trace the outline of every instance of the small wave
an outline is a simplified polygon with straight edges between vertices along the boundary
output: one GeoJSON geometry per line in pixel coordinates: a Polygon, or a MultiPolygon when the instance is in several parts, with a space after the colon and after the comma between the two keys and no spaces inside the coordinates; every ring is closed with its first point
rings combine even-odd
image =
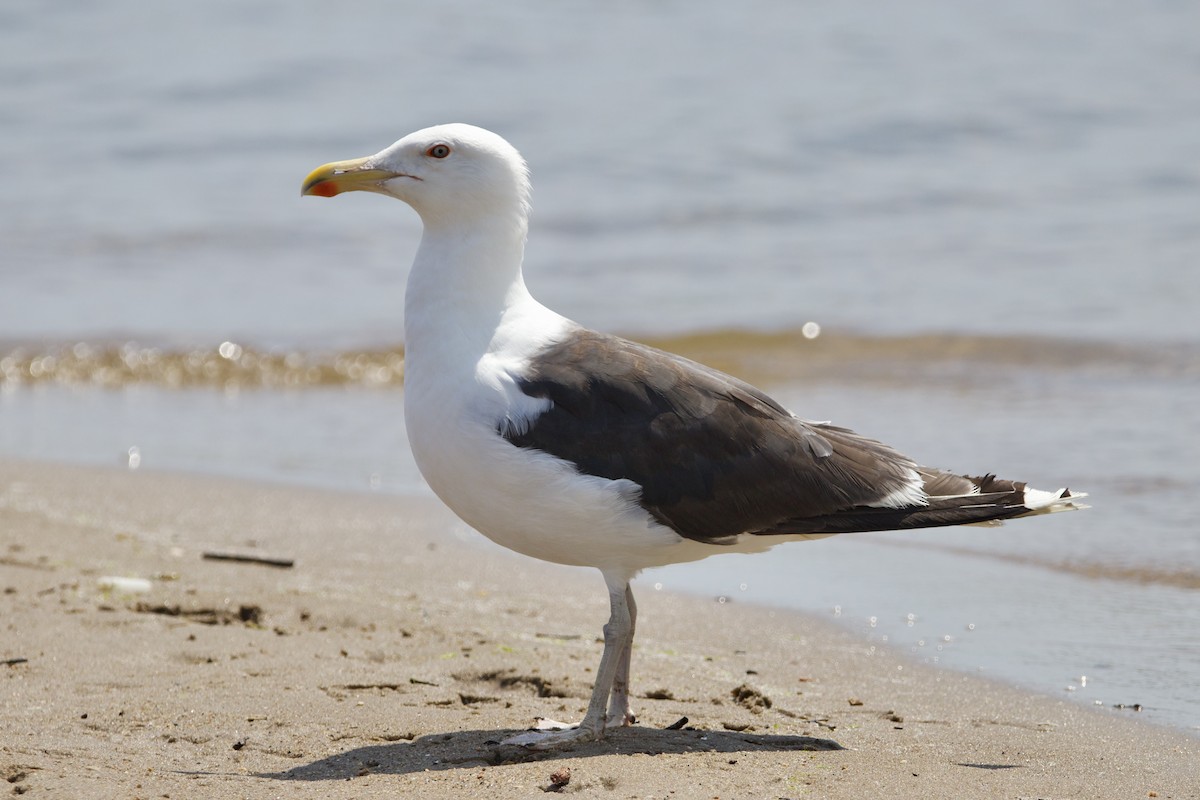
{"type": "Polygon", "coordinates": [[[46,384],[93,386],[113,389],[137,385],[151,385],[169,388],[237,388],[294,389],[342,385],[401,386],[404,360],[402,348],[332,352],[290,350],[286,351],[264,351],[225,340],[216,346],[173,350],[133,343],[113,344],[79,343],[46,347],[17,347],[0,357],[0,387],[46,384]]]}
{"type": "Polygon", "coordinates": [[[960,382],[1005,379],[1015,370],[1039,370],[1127,376],[1200,377],[1200,346],[1191,343],[1131,344],[1050,337],[930,333],[885,336],[842,331],[814,336],[808,327],[774,332],[720,330],[643,341],[755,381],[822,380],[846,380],[888,383],[919,378],[960,382]]]}
{"type": "MultiPolygon", "coordinates": [[[[961,383],[1002,379],[1013,370],[1083,371],[1121,376],[1200,377],[1200,348],[1193,344],[1138,345],[1037,337],[924,334],[885,336],[840,332],[821,334],[811,323],[802,328],[772,332],[727,329],[661,337],[636,337],[641,341],[680,354],[755,382],[826,381],[910,382],[917,378],[961,383]]],[[[7,388],[39,384],[85,385],[114,388],[143,384],[172,388],[298,388],[343,385],[397,387],[403,384],[404,351],[401,345],[335,351],[292,349],[262,349],[230,341],[192,348],[172,348],[129,342],[83,342],[44,345],[25,344],[0,349],[0,385],[7,388]]]]}

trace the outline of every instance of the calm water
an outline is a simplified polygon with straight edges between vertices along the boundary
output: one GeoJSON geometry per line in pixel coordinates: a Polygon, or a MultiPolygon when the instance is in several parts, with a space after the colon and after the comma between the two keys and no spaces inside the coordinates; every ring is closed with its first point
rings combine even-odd
{"type": "Polygon", "coordinates": [[[725,558],[647,575],[642,583],[836,613],[875,646],[897,645],[927,659],[1102,705],[1142,703],[1151,719],[1195,731],[1200,725],[1200,536],[1191,508],[1200,474],[1200,90],[1200,7],[1190,3],[845,4],[835,8],[776,3],[559,4],[454,2],[402,11],[392,3],[217,2],[167,7],[115,0],[103,4],[10,2],[0,12],[0,127],[9,156],[0,216],[0,454],[115,464],[136,446],[143,465],[393,492],[425,491],[408,458],[400,411],[399,310],[419,224],[404,206],[371,196],[300,200],[299,181],[317,163],[374,152],[415,127],[460,119],[500,130],[526,154],[535,175],[535,213],[526,276],[543,301],[589,325],[686,344],[682,334],[728,330],[791,331],[816,320],[823,342],[860,344],[812,366],[802,338],[781,358],[754,337],[712,337],[802,416],[833,419],[888,441],[929,463],[1090,491],[1095,509],[1002,527],[854,538],[786,548],[756,559],[725,558]],[[925,350],[906,343],[928,333],[925,350]]]}

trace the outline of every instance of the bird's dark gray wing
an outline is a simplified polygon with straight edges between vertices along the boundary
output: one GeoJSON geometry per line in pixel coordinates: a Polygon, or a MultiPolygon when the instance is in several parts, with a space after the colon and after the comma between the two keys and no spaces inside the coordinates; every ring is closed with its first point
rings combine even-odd
{"type": "Polygon", "coordinates": [[[581,329],[535,356],[527,374],[514,377],[525,394],[551,401],[550,408],[522,427],[500,426],[500,432],[515,446],[543,451],[573,463],[581,473],[632,481],[641,487],[640,504],[658,521],[690,539],[719,544],[743,533],[831,532],[854,527],[850,517],[864,511],[872,525],[877,523],[872,506],[910,486],[916,464],[887,446],[836,426],[800,421],[765,394],[746,383],[683,358],[618,338],[581,329]],[[819,520],[811,530],[801,531],[807,520],[819,520]]]}

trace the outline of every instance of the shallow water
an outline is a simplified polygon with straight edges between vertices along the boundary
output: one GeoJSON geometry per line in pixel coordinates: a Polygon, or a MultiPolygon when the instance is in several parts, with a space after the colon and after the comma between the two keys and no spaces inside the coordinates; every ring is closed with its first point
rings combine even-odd
{"type": "Polygon", "coordinates": [[[376,0],[347,9],[326,3],[228,0],[171,7],[115,0],[106,4],[9,2],[0,13],[0,125],[9,153],[0,222],[0,454],[96,463],[137,463],[141,469],[185,469],[343,488],[425,491],[409,460],[401,416],[403,280],[419,233],[414,214],[379,197],[299,198],[299,182],[317,163],[374,152],[415,127],[457,119],[496,128],[525,152],[533,171],[535,213],[525,273],[546,303],[591,326],[641,335],[764,383],[802,416],[831,419],[888,441],[926,462],[1090,491],[1093,510],[983,529],[856,537],[783,548],[759,559],[721,559],[650,575],[642,583],[815,609],[930,659],[1089,702],[1143,704],[1147,717],[1189,730],[1200,724],[1200,537],[1191,511],[1200,449],[1200,223],[1200,60],[1200,11],[1194,4],[870,3],[802,7],[783,2],[580,6],[462,0],[409,10],[376,0]]]}

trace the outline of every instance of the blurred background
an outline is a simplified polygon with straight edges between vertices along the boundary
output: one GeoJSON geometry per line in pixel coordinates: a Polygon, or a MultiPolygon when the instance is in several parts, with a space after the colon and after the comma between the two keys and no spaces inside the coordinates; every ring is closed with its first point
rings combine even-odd
{"type": "Polygon", "coordinates": [[[525,278],[541,301],[587,325],[648,340],[758,381],[802,416],[851,426],[935,465],[1091,492],[1093,510],[983,529],[856,537],[782,548],[760,558],[722,558],[645,575],[642,587],[692,591],[707,602],[758,601],[815,611],[862,631],[865,649],[900,646],[919,660],[974,671],[1109,709],[1140,704],[1154,721],[1200,732],[1200,528],[1192,511],[1200,469],[1200,10],[1194,3],[741,3],[326,2],[219,0],[196,5],[12,0],[0,8],[0,121],[9,191],[0,196],[0,456],[221,474],[365,491],[427,493],[408,456],[402,421],[402,299],[420,223],[407,207],[373,195],[301,200],[300,181],[319,163],[374,153],[414,129],[457,120],[495,129],[523,151],[533,171],[535,204],[525,278]]]}

